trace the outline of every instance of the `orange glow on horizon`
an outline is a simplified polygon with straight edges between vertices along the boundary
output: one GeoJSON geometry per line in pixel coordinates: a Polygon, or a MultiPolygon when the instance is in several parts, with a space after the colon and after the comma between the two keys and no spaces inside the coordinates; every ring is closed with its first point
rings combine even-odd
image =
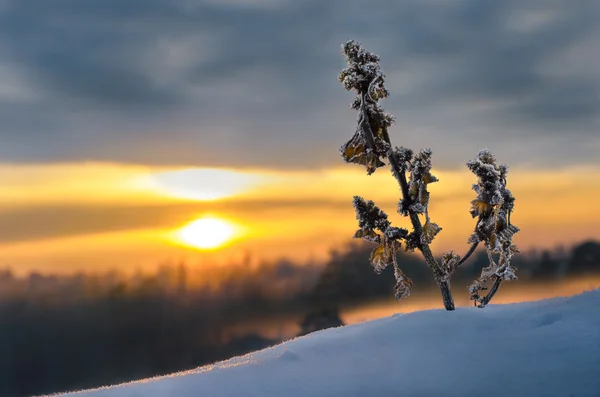
{"type": "MultiPolygon", "coordinates": [[[[387,213],[394,225],[410,228],[409,222],[395,211],[400,197],[396,182],[385,168],[368,177],[361,167],[343,167],[306,171],[147,167],[113,164],[83,163],[77,164],[24,166],[0,165],[0,261],[23,270],[71,271],[78,266],[83,270],[100,270],[116,266],[150,266],[164,260],[185,257],[191,260],[202,256],[204,263],[224,262],[244,251],[255,252],[261,261],[286,257],[300,263],[309,259],[326,259],[330,250],[350,240],[357,227],[354,210],[351,203],[354,194],[374,201],[387,213]],[[212,235],[199,229],[190,229],[181,237],[181,228],[209,215],[232,226],[235,232],[220,243],[208,242],[212,235]]],[[[523,251],[532,248],[551,248],[559,244],[565,247],[589,239],[599,239],[600,213],[589,205],[572,205],[600,194],[599,167],[583,166],[547,171],[511,168],[507,185],[517,199],[512,221],[521,228],[514,241],[523,251]]],[[[462,251],[467,248],[466,240],[475,224],[469,213],[469,202],[475,196],[470,187],[476,178],[467,171],[434,170],[440,181],[431,185],[430,215],[443,229],[432,246],[436,256],[447,250],[462,251]]]]}

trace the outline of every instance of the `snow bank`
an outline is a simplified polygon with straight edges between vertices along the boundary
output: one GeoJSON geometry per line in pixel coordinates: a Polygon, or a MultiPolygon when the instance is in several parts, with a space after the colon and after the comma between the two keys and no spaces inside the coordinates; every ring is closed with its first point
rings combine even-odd
{"type": "Polygon", "coordinates": [[[390,396],[459,396],[480,395],[488,397],[499,396],[600,396],[600,289],[571,297],[508,305],[492,305],[484,309],[459,308],[454,312],[439,310],[422,311],[314,333],[265,350],[185,372],[106,388],[75,393],[68,396],[111,397],[227,397],[390,396]]]}

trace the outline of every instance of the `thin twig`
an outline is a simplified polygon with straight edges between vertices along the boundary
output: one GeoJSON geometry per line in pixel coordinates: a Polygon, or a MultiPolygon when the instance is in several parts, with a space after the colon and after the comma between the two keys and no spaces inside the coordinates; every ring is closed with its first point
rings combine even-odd
{"type": "MultiPolygon", "coordinates": [[[[491,300],[497,292],[503,280],[502,276],[494,275],[494,283],[486,295],[486,296],[479,300],[478,308],[484,308],[491,300]]],[[[502,253],[499,260],[498,267],[497,273],[504,267],[506,267],[507,261],[502,253]]],[[[494,262],[492,254],[488,249],[488,257],[490,262],[490,266],[494,266],[494,262]]]]}
{"type": "Polygon", "coordinates": [[[483,308],[489,303],[496,293],[498,291],[499,287],[503,280],[501,277],[497,276],[496,275],[494,284],[486,295],[480,302],[476,307],[483,308]]]}
{"type": "Polygon", "coordinates": [[[459,262],[456,267],[458,269],[474,252],[478,246],[479,242],[477,242],[472,244],[469,250],[459,262]]]}

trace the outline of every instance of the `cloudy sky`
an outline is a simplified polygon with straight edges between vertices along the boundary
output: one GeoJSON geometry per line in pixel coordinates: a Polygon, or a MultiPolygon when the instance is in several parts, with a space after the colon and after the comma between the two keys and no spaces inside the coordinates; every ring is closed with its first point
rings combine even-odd
{"type": "MultiPolygon", "coordinates": [[[[240,174],[253,183],[271,174],[271,189],[287,180],[297,183],[268,198],[286,214],[291,203],[316,210],[336,207],[352,198],[339,195],[332,201],[329,189],[345,177],[327,172],[343,166],[337,149],[354,132],[355,116],[348,107],[352,97],[336,80],[344,62],[339,45],[352,37],[379,55],[391,95],[382,105],[398,119],[391,133],[394,145],[433,148],[435,167],[453,179],[481,147],[489,147],[502,162],[507,162],[530,190],[523,202],[563,197],[556,205],[568,206],[565,190],[583,189],[587,195],[600,189],[597,174],[600,163],[600,2],[593,0],[509,0],[493,2],[474,0],[375,1],[333,0],[100,0],[0,0],[0,185],[5,192],[0,243],[6,247],[0,265],[45,262],[29,253],[32,242],[58,248],[55,239],[85,235],[99,243],[106,232],[137,230],[179,222],[205,210],[195,200],[175,203],[153,198],[143,176],[183,168],[236,170],[223,180],[241,186],[240,174]],[[536,193],[534,175],[544,188],[536,193]]],[[[594,237],[598,219],[571,221],[564,209],[555,210],[554,224],[579,230],[577,237],[594,237]]],[[[210,209],[214,212],[228,208],[257,215],[256,203],[250,205],[252,190],[249,186],[242,201],[210,209]]],[[[200,179],[205,191],[218,177],[200,179]]],[[[54,263],[72,258],[73,252],[64,251],[54,263]]],[[[530,224],[542,229],[542,214],[530,224]]],[[[348,183],[362,186],[363,174],[348,183]]],[[[468,198],[471,180],[461,194],[468,198]]]]}

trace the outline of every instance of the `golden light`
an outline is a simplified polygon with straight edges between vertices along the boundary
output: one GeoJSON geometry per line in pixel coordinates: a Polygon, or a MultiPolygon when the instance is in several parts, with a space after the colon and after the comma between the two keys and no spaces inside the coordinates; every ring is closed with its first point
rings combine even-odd
{"type": "Polygon", "coordinates": [[[206,201],[215,200],[236,195],[250,189],[263,181],[264,177],[255,173],[237,171],[233,170],[209,168],[189,168],[185,169],[173,170],[156,173],[150,176],[149,183],[153,184],[155,189],[169,196],[186,199],[206,201]]]}
{"type": "Polygon", "coordinates": [[[214,249],[222,246],[231,241],[235,234],[235,227],[231,224],[221,219],[210,217],[204,217],[190,223],[178,231],[178,236],[181,241],[187,245],[195,248],[206,249],[214,249]]]}

